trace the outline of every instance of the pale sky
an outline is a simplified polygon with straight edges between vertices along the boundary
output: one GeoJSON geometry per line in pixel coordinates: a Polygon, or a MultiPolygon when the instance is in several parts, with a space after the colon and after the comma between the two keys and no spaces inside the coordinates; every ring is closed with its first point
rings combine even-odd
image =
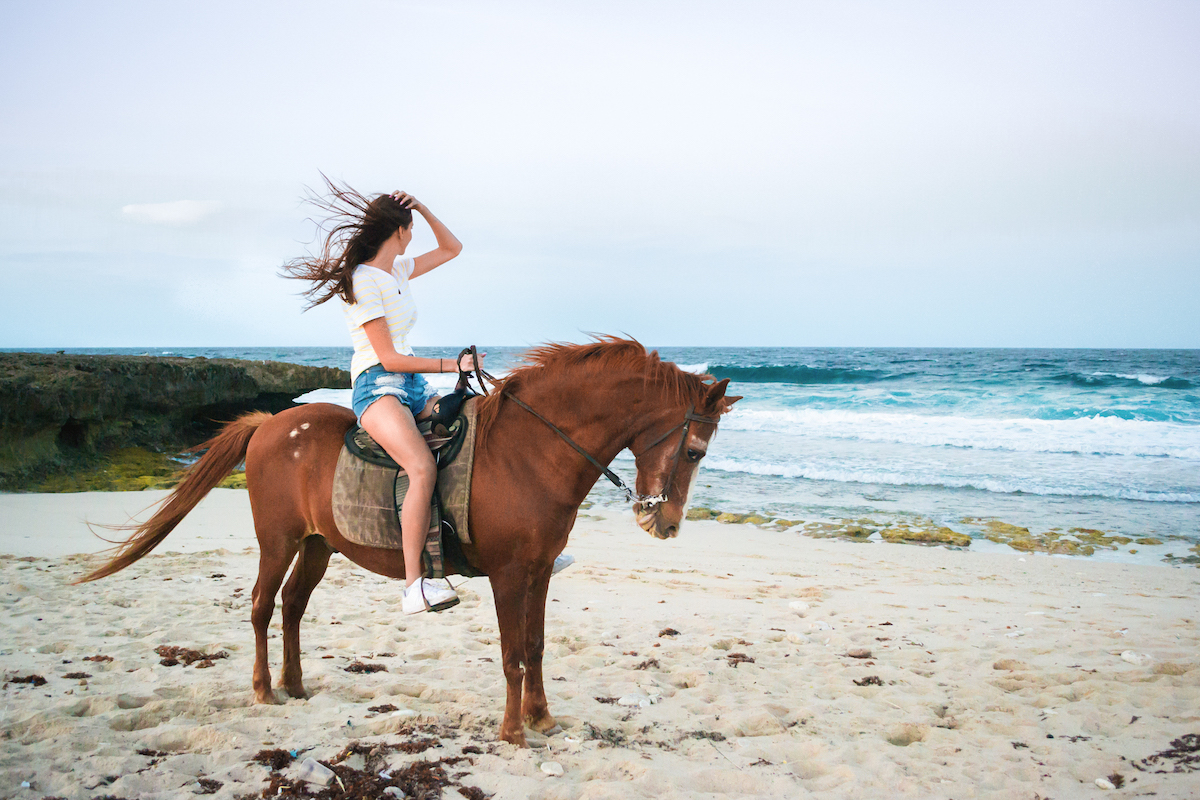
{"type": "MultiPolygon", "coordinates": [[[[305,252],[314,234],[302,196],[324,173],[368,193],[404,189],[422,199],[464,241],[463,255],[413,284],[421,314],[413,344],[522,344],[582,338],[584,332],[628,333],[651,345],[1200,347],[1200,2],[602,2],[98,2],[0,1],[0,347],[349,345],[337,303],[301,314],[300,285],[276,276],[280,264],[305,252]]],[[[434,246],[427,228],[419,227],[411,253],[434,246]]]]}

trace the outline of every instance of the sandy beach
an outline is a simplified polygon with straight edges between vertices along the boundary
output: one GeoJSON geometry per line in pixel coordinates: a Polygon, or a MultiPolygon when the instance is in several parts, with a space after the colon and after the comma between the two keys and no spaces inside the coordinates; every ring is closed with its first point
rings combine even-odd
{"type": "MultiPolygon", "coordinates": [[[[1085,559],[816,539],[743,525],[689,521],[676,541],[652,541],[625,512],[581,513],[568,549],[579,561],[552,581],[546,626],[546,691],[564,732],[548,738],[531,735],[528,751],[494,741],[504,703],[496,619],[486,578],[462,583],[463,604],[444,614],[403,617],[398,586],[335,556],[300,630],[307,699],[262,707],[251,704],[252,633],[248,618],[258,556],[245,491],[216,489],[154,555],[113,577],[86,586],[70,586],[102,545],[82,522],[123,522],[165,492],[0,495],[2,721],[0,798],[258,797],[266,789],[299,795],[306,785],[295,780],[305,758],[396,776],[418,761],[442,761],[446,797],[545,798],[885,797],[956,798],[1196,797],[1200,790],[1200,762],[1171,742],[1200,733],[1200,573],[1191,568],[1104,563],[1085,559]],[[207,665],[160,664],[162,645],[228,655],[207,665]],[[273,748],[298,756],[275,773],[253,757],[273,748]]],[[[277,679],[282,646],[275,637],[270,660],[277,679]]]]}

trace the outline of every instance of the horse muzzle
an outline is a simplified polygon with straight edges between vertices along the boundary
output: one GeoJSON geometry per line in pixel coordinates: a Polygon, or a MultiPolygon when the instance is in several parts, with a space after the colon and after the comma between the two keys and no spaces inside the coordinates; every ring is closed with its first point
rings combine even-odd
{"type": "Polygon", "coordinates": [[[678,523],[664,525],[659,513],[653,510],[637,511],[637,521],[639,526],[656,538],[663,540],[674,538],[678,535],[678,523]]]}

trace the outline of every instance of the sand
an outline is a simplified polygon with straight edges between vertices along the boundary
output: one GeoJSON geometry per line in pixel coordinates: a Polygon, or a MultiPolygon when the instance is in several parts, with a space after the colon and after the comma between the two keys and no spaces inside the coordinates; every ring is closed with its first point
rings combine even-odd
{"type": "MultiPolygon", "coordinates": [[[[290,786],[304,757],[329,762],[348,745],[437,741],[422,753],[385,752],[369,765],[392,773],[421,759],[466,758],[447,767],[446,798],[461,797],[459,785],[504,798],[1035,798],[1200,796],[1200,772],[1173,772],[1177,758],[1141,763],[1184,735],[1200,733],[1199,572],[1191,568],[1101,563],[1084,559],[819,540],[741,525],[689,521],[676,541],[658,542],[636,528],[630,513],[582,514],[568,546],[578,563],[552,580],[546,627],[546,691],[564,733],[547,738],[531,734],[527,751],[494,741],[504,702],[496,619],[486,578],[462,583],[463,604],[441,615],[401,616],[399,586],[335,556],[300,630],[308,698],[269,707],[252,705],[253,634],[248,619],[257,558],[245,492],[217,489],[154,555],[111,578],[86,586],[69,586],[100,546],[81,521],[120,521],[165,493],[0,496],[1,664],[6,679],[40,674],[45,685],[5,684],[0,741],[0,798],[178,797],[209,790],[216,799],[260,795],[272,773],[251,758],[265,748],[296,750],[300,757],[274,778],[290,786]],[[160,665],[161,644],[229,654],[206,668],[160,665]],[[387,668],[366,674],[345,671],[355,661],[387,668]],[[1125,785],[1103,789],[1097,778],[1125,785]]],[[[277,680],[282,646],[274,637],[270,661],[277,680]]],[[[355,754],[344,763],[362,770],[365,756],[355,754]]]]}

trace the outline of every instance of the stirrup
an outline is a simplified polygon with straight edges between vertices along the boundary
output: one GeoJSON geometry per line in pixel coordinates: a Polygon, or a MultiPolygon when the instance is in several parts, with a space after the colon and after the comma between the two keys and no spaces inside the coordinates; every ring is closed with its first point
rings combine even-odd
{"type": "Polygon", "coordinates": [[[402,592],[402,611],[406,614],[413,614],[428,611],[437,612],[451,608],[460,603],[461,599],[450,582],[446,580],[451,596],[444,600],[431,604],[425,594],[425,584],[426,578],[418,578],[415,582],[421,603],[420,607],[410,609],[407,602],[409,591],[407,586],[402,592]]]}

